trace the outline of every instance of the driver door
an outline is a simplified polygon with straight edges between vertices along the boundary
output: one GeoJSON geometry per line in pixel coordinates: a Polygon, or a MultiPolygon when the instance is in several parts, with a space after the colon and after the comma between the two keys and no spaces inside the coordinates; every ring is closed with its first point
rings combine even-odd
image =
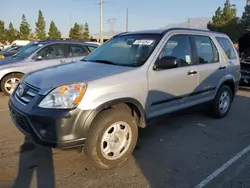
{"type": "Polygon", "coordinates": [[[35,69],[45,68],[48,67],[61,64],[65,62],[66,57],[65,56],[65,44],[54,44],[46,46],[40,50],[33,56],[32,61],[34,67],[35,65],[35,69]]]}
{"type": "Polygon", "coordinates": [[[183,34],[177,34],[171,36],[166,42],[158,58],[159,60],[163,57],[168,56],[176,57],[178,60],[178,67],[169,69],[161,70],[155,70],[149,69],[148,73],[149,91],[148,95],[147,112],[147,116],[150,118],[181,109],[191,104],[193,99],[192,100],[192,95],[195,91],[199,81],[198,72],[197,68],[194,62],[192,53],[190,36],[183,34]]]}

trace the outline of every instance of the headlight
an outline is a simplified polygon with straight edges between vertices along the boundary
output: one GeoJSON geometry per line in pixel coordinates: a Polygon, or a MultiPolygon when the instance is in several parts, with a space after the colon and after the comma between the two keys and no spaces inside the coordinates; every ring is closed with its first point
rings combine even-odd
{"type": "Polygon", "coordinates": [[[72,108],[78,105],[80,102],[86,91],[87,85],[83,83],[75,83],[77,84],[73,84],[61,86],[53,90],[40,102],[39,107],[44,108],[48,108],[67,109],[72,108]]]}

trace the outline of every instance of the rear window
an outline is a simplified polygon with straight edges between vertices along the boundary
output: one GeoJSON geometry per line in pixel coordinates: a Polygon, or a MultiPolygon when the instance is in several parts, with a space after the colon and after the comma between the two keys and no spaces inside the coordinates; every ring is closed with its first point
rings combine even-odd
{"type": "Polygon", "coordinates": [[[229,39],[220,37],[216,37],[217,40],[223,49],[229,59],[236,59],[237,57],[237,56],[235,52],[234,46],[232,44],[229,39]]]}

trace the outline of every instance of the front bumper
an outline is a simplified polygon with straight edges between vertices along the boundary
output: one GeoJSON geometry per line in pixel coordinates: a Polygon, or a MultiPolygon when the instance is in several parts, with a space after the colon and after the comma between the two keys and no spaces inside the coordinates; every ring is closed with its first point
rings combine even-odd
{"type": "Polygon", "coordinates": [[[44,109],[36,107],[25,107],[15,99],[15,97],[11,96],[8,103],[12,120],[18,129],[24,134],[30,137],[39,144],[59,148],[68,148],[80,146],[84,145],[86,135],[83,131],[85,122],[90,113],[91,112],[86,111],[82,111],[79,109],[68,110],[52,109],[44,109]]]}

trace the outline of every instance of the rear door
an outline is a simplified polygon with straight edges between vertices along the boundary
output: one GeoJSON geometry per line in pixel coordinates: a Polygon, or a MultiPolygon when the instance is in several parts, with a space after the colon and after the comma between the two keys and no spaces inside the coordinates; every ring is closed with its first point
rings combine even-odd
{"type": "Polygon", "coordinates": [[[210,100],[214,95],[217,86],[222,77],[226,74],[225,73],[224,71],[226,67],[224,64],[225,61],[223,57],[219,55],[218,49],[215,44],[213,40],[210,36],[202,35],[194,35],[193,34],[192,39],[195,45],[196,60],[198,61],[197,66],[197,67],[199,74],[199,84],[197,88],[198,96],[197,94],[197,99],[204,100],[210,100]]]}
{"type": "Polygon", "coordinates": [[[67,53],[66,62],[71,62],[78,61],[82,59],[90,53],[90,52],[86,46],[81,44],[67,44],[67,53]]]}

